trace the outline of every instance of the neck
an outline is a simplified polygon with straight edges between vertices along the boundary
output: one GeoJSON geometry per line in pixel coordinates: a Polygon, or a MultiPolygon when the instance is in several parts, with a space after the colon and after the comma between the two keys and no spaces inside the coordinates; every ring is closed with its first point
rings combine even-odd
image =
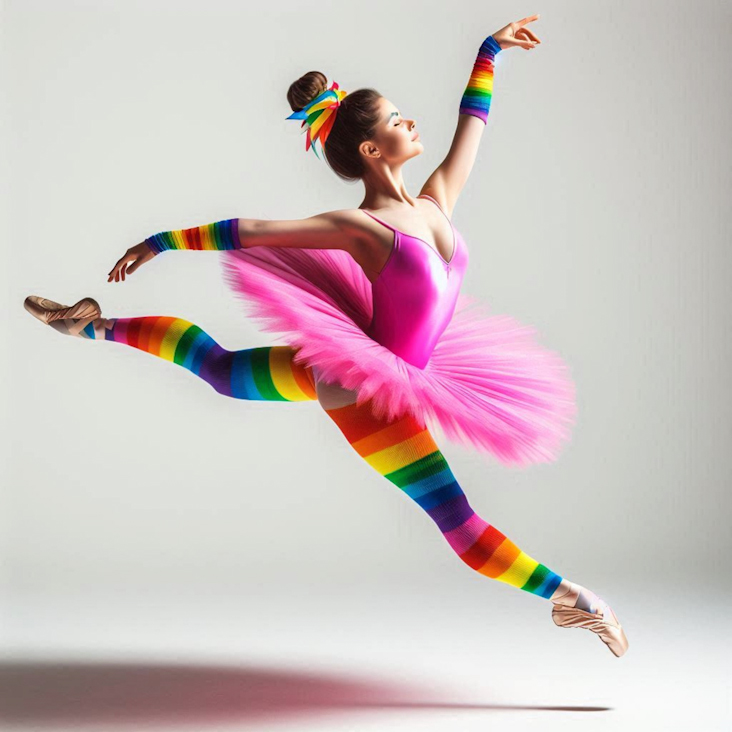
{"type": "Polygon", "coordinates": [[[387,165],[373,166],[363,178],[365,189],[364,197],[360,207],[372,209],[395,207],[402,205],[414,206],[414,199],[408,192],[402,176],[402,164],[391,168],[387,165]]]}

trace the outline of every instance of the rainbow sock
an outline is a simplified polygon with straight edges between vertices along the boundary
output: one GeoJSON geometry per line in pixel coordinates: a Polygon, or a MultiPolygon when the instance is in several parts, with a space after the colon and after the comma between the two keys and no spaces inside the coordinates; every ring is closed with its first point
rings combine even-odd
{"type": "Polygon", "coordinates": [[[477,117],[487,124],[487,118],[489,114],[492,97],[494,69],[494,58],[501,50],[499,45],[491,35],[482,42],[469,80],[460,102],[459,114],[469,114],[477,117]]]}
{"type": "Polygon", "coordinates": [[[367,402],[358,407],[354,404],[325,410],[341,431],[349,443],[365,461],[422,507],[436,524],[449,544],[464,563],[481,574],[542,597],[548,600],[562,580],[560,576],[525,553],[501,532],[476,514],[427,428],[409,415],[391,422],[376,419],[367,402]]]}
{"type": "Polygon", "coordinates": [[[273,401],[308,401],[317,399],[311,368],[294,361],[296,350],[289,346],[260,347],[233,351],[226,350],[198,326],[184,319],[164,316],[145,316],[130,318],[99,318],[89,330],[87,337],[123,343],[182,366],[209,383],[220,394],[239,399],[273,401]]]}

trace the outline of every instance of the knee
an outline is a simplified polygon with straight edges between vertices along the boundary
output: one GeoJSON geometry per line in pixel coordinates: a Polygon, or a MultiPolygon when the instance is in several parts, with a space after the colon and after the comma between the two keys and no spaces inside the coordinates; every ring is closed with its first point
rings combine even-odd
{"type": "Polygon", "coordinates": [[[213,353],[209,353],[201,365],[198,374],[203,379],[207,382],[220,394],[231,395],[231,381],[232,361],[234,353],[219,347],[213,353]]]}

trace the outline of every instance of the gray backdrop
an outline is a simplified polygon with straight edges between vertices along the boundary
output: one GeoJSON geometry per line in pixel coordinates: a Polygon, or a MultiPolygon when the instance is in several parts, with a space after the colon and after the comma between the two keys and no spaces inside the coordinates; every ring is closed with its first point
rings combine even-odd
{"type": "MultiPolygon", "coordinates": [[[[235,648],[245,609],[256,607],[263,654],[287,633],[289,648],[316,633],[303,617],[327,614],[336,598],[358,598],[359,611],[340,629],[339,643],[362,638],[380,610],[407,634],[418,619],[393,618],[392,604],[410,592],[421,593],[420,607],[464,621],[482,651],[510,637],[496,667],[521,654],[542,669],[570,647],[622,678],[655,631],[661,607],[674,614],[641,673],[649,683],[661,666],[688,691],[659,654],[678,650],[683,597],[699,612],[713,593],[730,591],[730,173],[730,3],[539,3],[276,2],[6,1],[3,5],[5,115],[4,355],[2,585],[3,642],[6,652],[25,655],[103,647],[113,651],[203,647],[235,648]],[[181,367],[124,345],[63,337],[32,319],[21,307],[25,295],[36,294],[69,304],[88,294],[99,301],[106,316],[172,315],[194,321],[230,350],[279,343],[248,320],[221,278],[216,253],[176,252],[152,261],[121,283],[106,283],[107,273],[125,250],[155,232],[237,217],[293,219],[360,204],[364,186],[345,184],[309,152],[284,96],[292,80],[317,68],[348,91],[372,85],[417,121],[425,151],[404,168],[412,196],[445,155],[455,129],[459,101],[483,37],[532,12],[542,16],[530,26],[543,42],[536,50],[508,49],[497,59],[491,112],[477,161],[453,215],[472,253],[463,290],[536,327],[543,343],[567,359],[577,384],[579,415],[571,443],[556,463],[521,470],[486,464],[476,454],[442,441],[440,445],[475,510],[534,558],[606,598],[624,623],[632,648],[616,665],[598,641],[552,627],[548,603],[472,572],[457,559],[427,515],[357,456],[317,403],[258,403],[227,399],[181,367]],[[215,636],[213,613],[237,603],[229,635],[215,636]]],[[[706,661],[694,677],[700,685],[731,678],[706,661]]],[[[722,621],[702,646],[711,655],[729,635],[722,621]]],[[[686,662],[701,646],[686,635],[686,662]]],[[[567,683],[583,683],[567,668],[567,683]]],[[[335,620],[323,632],[332,642],[335,620]]],[[[395,646],[381,645],[381,661],[395,646]]]]}

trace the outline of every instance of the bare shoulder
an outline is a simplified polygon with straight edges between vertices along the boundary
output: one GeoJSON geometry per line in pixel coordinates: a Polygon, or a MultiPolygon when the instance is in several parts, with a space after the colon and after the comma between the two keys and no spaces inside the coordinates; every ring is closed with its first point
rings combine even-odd
{"type": "Polygon", "coordinates": [[[451,221],[456,201],[456,197],[451,198],[448,194],[446,188],[440,181],[433,178],[424,185],[418,197],[422,197],[426,196],[433,199],[451,221]]]}

